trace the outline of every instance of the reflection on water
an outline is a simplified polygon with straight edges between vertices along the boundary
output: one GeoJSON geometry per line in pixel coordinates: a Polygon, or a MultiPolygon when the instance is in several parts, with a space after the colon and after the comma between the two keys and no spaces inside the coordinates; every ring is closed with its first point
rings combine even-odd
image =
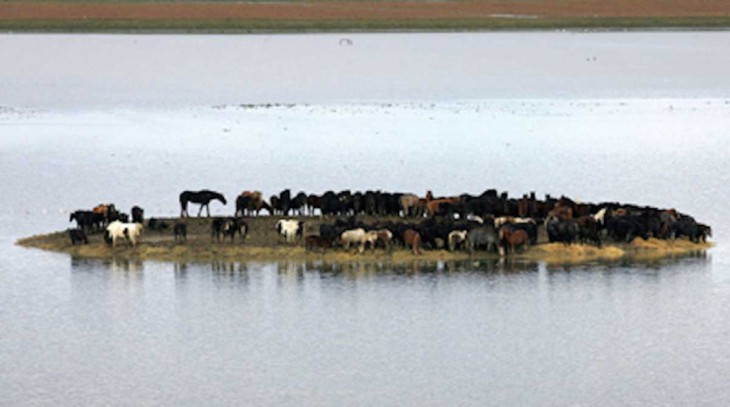
{"type": "Polygon", "coordinates": [[[302,279],[308,275],[315,275],[321,278],[331,278],[336,277],[356,280],[379,276],[395,275],[414,276],[425,274],[441,273],[445,274],[471,272],[469,273],[503,274],[527,272],[538,272],[539,263],[531,261],[517,261],[510,259],[490,259],[486,260],[433,261],[417,260],[404,262],[372,261],[332,262],[318,260],[314,261],[290,261],[286,260],[267,262],[251,262],[217,261],[208,263],[196,262],[173,262],[173,270],[178,278],[187,278],[190,271],[207,272],[219,276],[246,276],[251,269],[259,269],[273,267],[280,278],[293,281],[302,279]]]}
{"type": "Polygon", "coordinates": [[[100,259],[71,256],[70,258],[72,270],[80,272],[93,272],[101,269],[105,269],[115,273],[133,274],[141,276],[144,269],[144,262],[140,259],[118,258],[114,257],[110,258],[100,259]]]}
{"type": "MultiPolygon", "coordinates": [[[[730,373],[730,353],[722,350],[727,337],[729,293],[714,277],[710,254],[693,254],[660,259],[561,264],[503,259],[429,262],[418,259],[402,262],[370,261],[339,262],[282,260],[270,262],[223,261],[170,263],[116,258],[99,259],[63,258],[55,289],[42,291],[30,302],[25,299],[16,309],[25,309],[34,302],[53,300],[35,311],[37,321],[46,321],[46,352],[24,352],[20,340],[3,365],[17,382],[38,373],[28,366],[43,363],[53,375],[39,380],[45,387],[76,388],[90,405],[99,399],[95,388],[120,400],[144,399],[153,404],[190,400],[203,382],[211,400],[224,393],[226,400],[248,400],[257,405],[291,405],[301,399],[315,405],[388,404],[448,405],[473,394],[474,405],[610,405],[619,397],[641,398],[649,404],[672,404],[663,394],[679,394],[688,401],[698,391],[715,396],[726,394],[726,378],[730,373]],[[636,388],[626,390],[627,382],[636,383],[636,388]],[[435,390],[425,395],[423,387],[435,390]]],[[[37,331],[11,325],[17,336],[32,341],[37,331]]],[[[49,281],[47,272],[33,281],[49,281]]]]}
{"type": "Polygon", "coordinates": [[[393,262],[381,261],[377,262],[365,261],[348,262],[344,263],[337,262],[315,261],[303,263],[301,268],[304,270],[315,271],[324,277],[339,276],[356,279],[380,275],[394,274],[408,276],[416,276],[420,274],[472,272],[497,273],[507,273],[537,271],[539,264],[535,262],[515,261],[508,259],[472,260],[433,261],[417,260],[402,262],[393,262]]]}
{"type": "Polygon", "coordinates": [[[545,265],[548,272],[589,272],[597,270],[613,270],[620,269],[636,271],[659,271],[668,267],[685,266],[689,269],[705,264],[709,264],[712,259],[712,255],[705,250],[699,251],[659,257],[635,258],[630,257],[613,260],[601,260],[579,263],[570,262],[566,263],[551,263],[545,265]]]}
{"type": "MultiPolygon", "coordinates": [[[[319,260],[301,261],[284,260],[268,262],[258,262],[216,260],[208,262],[177,262],[160,264],[171,264],[176,279],[183,280],[190,278],[192,272],[208,274],[219,280],[230,278],[244,283],[248,282],[251,271],[274,269],[280,281],[299,282],[314,276],[321,279],[336,278],[352,280],[361,280],[395,275],[409,277],[433,275],[456,275],[463,273],[493,277],[503,275],[538,273],[542,271],[549,273],[561,273],[630,270],[634,272],[660,271],[674,267],[685,267],[689,269],[703,269],[699,266],[711,263],[711,255],[704,250],[692,253],[656,258],[639,259],[625,258],[614,260],[599,260],[584,262],[549,263],[509,258],[495,258],[491,259],[434,261],[415,259],[411,261],[392,262],[388,261],[368,261],[332,262],[319,260]]],[[[145,264],[142,260],[125,258],[93,259],[71,256],[71,269],[75,272],[96,272],[107,269],[114,276],[142,278],[145,264]]]]}

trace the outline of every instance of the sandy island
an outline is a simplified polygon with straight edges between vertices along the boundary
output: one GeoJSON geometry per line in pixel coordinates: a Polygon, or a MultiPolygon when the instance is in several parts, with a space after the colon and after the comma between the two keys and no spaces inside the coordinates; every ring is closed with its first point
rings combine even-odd
{"type": "MultiPolygon", "coordinates": [[[[210,238],[210,218],[185,218],[188,229],[187,242],[175,242],[171,226],[180,218],[156,218],[170,224],[168,229],[158,231],[146,229],[141,243],[136,248],[123,244],[113,248],[105,244],[101,233],[90,234],[88,245],[71,245],[67,230],[20,239],[17,244],[24,247],[66,253],[79,258],[147,260],[170,261],[176,262],[221,260],[234,261],[322,260],[332,262],[344,262],[370,260],[399,262],[412,260],[439,261],[468,260],[474,258],[499,258],[498,254],[477,251],[472,258],[467,251],[426,250],[420,255],[414,255],[408,250],[396,248],[390,253],[382,249],[368,250],[360,254],[352,250],[348,252],[340,248],[324,251],[306,252],[301,242],[286,244],[273,227],[280,217],[263,216],[255,218],[246,218],[250,231],[244,242],[237,236],[233,243],[229,240],[218,242],[210,238]]],[[[651,238],[645,241],[639,238],[628,244],[606,244],[599,248],[591,245],[575,244],[548,243],[542,229],[538,244],[512,256],[515,260],[540,261],[551,263],[576,263],[600,260],[614,260],[625,259],[648,260],[702,253],[712,247],[712,243],[694,243],[684,239],[668,241],[651,238]]],[[[305,233],[314,233],[323,221],[318,217],[287,217],[287,219],[299,219],[305,221],[305,233]]]]}

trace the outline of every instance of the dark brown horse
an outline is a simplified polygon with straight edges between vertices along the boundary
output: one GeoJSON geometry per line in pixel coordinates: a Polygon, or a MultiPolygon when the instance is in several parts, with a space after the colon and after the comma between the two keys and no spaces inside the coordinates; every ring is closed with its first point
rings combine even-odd
{"type": "Polygon", "coordinates": [[[584,244],[589,243],[594,244],[599,247],[601,246],[601,241],[599,233],[599,223],[593,216],[587,215],[575,218],[575,220],[578,225],[579,229],[578,238],[580,242],[584,244]]]}
{"type": "Polygon", "coordinates": [[[141,207],[137,206],[131,207],[131,211],[132,221],[136,223],[143,223],[144,217],[144,211],[141,207]]]}
{"type": "Polygon", "coordinates": [[[315,209],[320,209],[321,211],[321,199],[318,195],[311,194],[307,196],[307,205],[309,214],[313,216],[315,209]]]}
{"type": "Polygon", "coordinates": [[[573,208],[569,206],[565,206],[556,204],[552,210],[548,214],[546,218],[546,225],[550,220],[556,219],[559,221],[565,221],[569,220],[573,218],[573,208]]]}
{"type": "Polygon", "coordinates": [[[209,205],[212,200],[218,200],[225,205],[227,204],[225,197],[220,193],[208,190],[203,190],[199,191],[185,191],[181,193],[179,197],[181,208],[181,217],[189,217],[187,209],[188,203],[195,203],[200,205],[198,216],[201,215],[203,207],[205,207],[207,212],[207,216],[210,217],[209,205]]]}
{"type": "Polygon", "coordinates": [[[236,200],[236,207],[235,216],[254,215],[258,215],[262,209],[268,210],[269,214],[273,214],[272,208],[265,202],[260,191],[245,191],[239,195],[236,200]]]}

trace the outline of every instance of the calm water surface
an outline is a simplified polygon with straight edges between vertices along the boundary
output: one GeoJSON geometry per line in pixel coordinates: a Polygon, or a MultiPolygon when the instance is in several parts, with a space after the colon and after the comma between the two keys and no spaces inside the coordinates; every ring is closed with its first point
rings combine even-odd
{"type": "MultiPolygon", "coordinates": [[[[728,33],[552,34],[354,35],[352,49],[340,50],[337,35],[271,36],[0,36],[0,48],[15,56],[0,66],[0,172],[3,181],[0,208],[0,405],[728,405],[730,373],[730,262],[727,201],[730,106],[727,67],[728,33]],[[376,188],[445,194],[496,188],[512,192],[563,193],[588,201],[614,200],[676,207],[713,226],[718,247],[704,255],[655,261],[553,265],[515,262],[371,264],[295,263],[172,263],[86,260],[14,246],[17,238],[67,227],[68,211],[110,201],[126,209],[138,203],[152,216],[177,213],[177,195],[182,189],[213,188],[231,197],[244,189],[263,189],[267,195],[287,187],[312,191],[376,188]],[[395,52],[419,79],[403,83],[405,70],[391,64],[395,52]],[[366,68],[376,69],[370,86],[356,81],[366,68]],[[77,57],[37,65],[63,50],[77,57]],[[237,105],[271,101],[296,104],[265,107],[237,105]],[[336,75],[321,72],[332,64],[341,68],[336,75]],[[488,51],[503,58],[485,59],[478,51],[488,51]],[[567,56],[585,64],[565,66],[567,56]],[[344,59],[334,50],[356,53],[344,59]],[[248,53],[258,64],[245,65],[248,53]]],[[[231,205],[212,208],[218,214],[231,213],[231,205]]]]}

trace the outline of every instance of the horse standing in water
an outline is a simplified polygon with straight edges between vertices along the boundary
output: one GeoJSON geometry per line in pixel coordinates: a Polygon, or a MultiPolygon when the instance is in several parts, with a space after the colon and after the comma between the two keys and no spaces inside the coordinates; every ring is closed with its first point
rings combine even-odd
{"type": "Polygon", "coordinates": [[[208,217],[210,216],[209,207],[210,200],[218,200],[226,206],[227,202],[223,195],[217,192],[208,190],[202,190],[200,191],[185,191],[180,194],[181,213],[181,217],[189,217],[187,209],[188,203],[193,203],[200,204],[198,218],[201,214],[204,206],[206,208],[208,217]]]}

